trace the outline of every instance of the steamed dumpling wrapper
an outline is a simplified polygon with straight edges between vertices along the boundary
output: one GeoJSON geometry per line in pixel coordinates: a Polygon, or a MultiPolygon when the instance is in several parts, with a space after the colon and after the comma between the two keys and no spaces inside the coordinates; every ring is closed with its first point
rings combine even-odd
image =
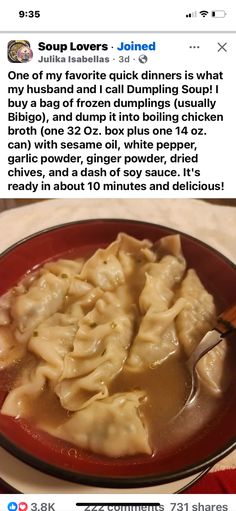
{"type": "Polygon", "coordinates": [[[181,284],[178,295],[186,300],[186,305],[179,315],[176,321],[179,339],[187,355],[190,355],[199,343],[206,332],[212,329],[214,325],[216,317],[216,311],[212,295],[210,295],[202,284],[194,269],[190,269],[181,284]]]}
{"type": "Polygon", "coordinates": [[[138,259],[142,258],[144,262],[155,259],[155,254],[149,249],[152,245],[150,241],[146,240],[138,240],[124,233],[119,233],[116,240],[104,249],[98,249],[95,253],[84,265],[80,275],[81,280],[85,280],[96,287],[100,288],[104,291],[113,291],[119,286],[125,283],[125,278],[136,271],[137,267],[136,263],[138,259]]]}
{"type": "MultiPolygon", "coordinates": [[[[176,323],[179,340],[187,355],[190,356],[193,351],[207,332],[213,328],[216,322],[216,311],[214,301],[212,295],[207,292],[196,273],[194,269],[189,269],[187,274],[180,287],[179,296],[183,297],[186,301],[186,305],[177,318],[176,323]]],[[[197,370],[200,377],[203,382],[211,392],[219,393],[226,388],[229,382],[228,376],[224,370],[228,352],[227,343],[225,340],[208,352],[197,364],[197,370]]]]}
{"type": "Polygon", "coordinates": [[[126,364],[126,368],[135,371],[142,371],[148,368],[152,368],[165,361],[168,357],[176,352],[179,347],[178,339],[175,327],[174,320],[185,305],[185,301],[180,298],[171,308],[161,312],[156,309],[155,305],[150,306],[142,321],[126,364]]]}
{"type": "Polygon", "coordinates": [[[82,269],[84,263],[83,259],[72,260],[68,259],[60,259],[56,261],[51,261],[45,264],[43,268],[43,269],[48,271],[56,275],[57,276],[64,278],[68,277],[69,278],[74,277],[79,275],[82,269]]]}
{"type": "Polygon", "coordinates": [[[38,358],[43,360],[50,365],[54,367],[57,375],[55,379],[56,381],[61,377],[64,366],[64,359],[68,352],[70,352],[73,348],[73,343],[78,327],[78,318],[67,314],[56,313],[48,319],[41,323],[36,330],[30,340],[28,346],[28,350],[35,354],[38,358]]]}
{"type": "Polygon", "coordinates": [[[18,340],[25,342],[29,339],[36,327],[43,321],[59,310],[60,310],[63,305],[68,288],[68,279],[60,278],[49,272],[46,272],[35,280],[25,293],[15,297],[12,299],[11,308],[11,315],[14,320],[16,328],[15,335],[18,340]]]}
{"type": "Polygon", "coordinates": [[[125,393],[115,394],[100,401],[96,401],[90,404],[85,408],[76,412],[70,418],[57,428],[50,428],[46,425],[42,425],[44,429],[55,436],[68,441],[82,448],[91,450],[93,452],[116,458],[119,457],[143,453],[151,455],[152,450],[149,444],[147,428],[140,416],[139,410],[140,402],[145,398],[145,393],[141,391],[134,391],[125,393]]]}
{"type": "Polygon", "coordinates": [[[146,281],[144,288],[140,295],[139,300],[140,309],[142,314],[145,314],[150,306],[155,304],[156,309],[160,312],[168,309],[173,302],[176,287],[183,277],[186,267],[186,262],[183,256],[180,239],[179,235],[171,235],[159,240],[156,244],[156,250],[159,260],[155,263],[146,264],[142,270],[145,271],[146,281]]]}
{"type": "Polygon", "coordinates": [[[151,249],[152,245],[149,240],[138,240],[124,233],[120,233],[117,237],[119,244],[119,248],[118,257],[123,269],[126,279],[135,274],[138,280],[137,272],[139,272],[139,268],[143,263],[150,262],[154,262],[156,259],[156,253],[151,249]]]}
{"type": "Polygon", "coordinates": [[[101,399],[108,396],[108,384],[122,368],[127,356],[132,337],[134,317],[123,310],[121,306],[113,303],[109,303],[110,297],[109,293],[106,301],[106,294],[104,294],[104,298],[97,301],[94,309],[79,321],[77,334],[74,341],[73,350],[65,356],[63,373],[55,390],[60,399],[62,406],[69,410],[77,410],[85,406],[95,399],[101,399]]]}
{"type": "Polygon", "coordinates": [[[119,242],[115,241],[105,249],[98,249],[93,256],[86,261],[80,274],[81,280],[85,280],[92,284],[96,287],[100,287],[104,291],[111,291],[120,285],[124,283],[125,279],[122,267],[117,257],[119,246],[119,242]]]}
{"type": "Polygon", "coordinates": [[[198,362],[197,367],[197,371],[199,376],[208,389],[215,394],[219,394],[227,388],[230,382],[231,376],[229,372],[225,370],[226,364],[229,354],[228,346],[226,340],[222,340],[221,343],[216,346],[211,350],[198,362]]]}
{"type": "Polygon", "coordinates": [[[146,280],[144,288],[140,295],[139,302],[141,313],[145,314],[150,306],[154,305],[159,312],[167,310],[173,301],[175,295],[174,290],[175,286],[179,283],[185,270],[185,260],[179,260],[175,257],[170,255],[169,256],[165,256],[157,263],[150,263],[145,266],[145,274],[146,280]]]}
{"type": "Polygon", "coordinates": [[[48,381],[52,389],[60,378],[62,374],[64,365],[64,358],[69,351],[73,348],[73,342],[77,329],[77,324],[78,320],[72,316],[64,314],[56,313],[48,319],[41,323],[30,339],[28,345],[28,350],[32,355],[17,382],[17,386],[9,392],[2,409],[2,413],[14,416],[25,416],[25,404],[28,398],[35,400],[43,391],[48,381]]]}
{"type": "Polygon", "coordinates": [[[7,326],[0,326],[0,371],[6,368],[11,365],[16,363],[23,358],[26,353],[26,348],[25,344],[20,343],[16,343],[15,338],[11,329],[7,326]]]}
{"type": "Polygon", "coordinates": [[[174,320],[179,313],[183,308],[185,304],[183,299],[179,300],[171,307],[174,300],[174,293],[176,285],[181,281],[185,270],[186,264],[182,254],[179,236],[169,236],[157,244],[157,251],[162,258],[157,263],[149,263],[144,266],[146,273],[146,282],[140,295],[139,302],[140,310],[144,315],[142,319],[138,333],[133,342],[127,362],[126,367],[134,371],[142,371],[146,368],[154,366],[161,363],[178,350],[178,340],[175,329],[174,320]]]}
{"type": "Polygon", "coordinates": [[[27,417],[28,415],[28,411],[29,399],[34,402],[44,390],[47,378],[51,372],[50,377],[56,376],[56,371],[54,374],[54,367],[43,363],[38,363],[38,360],[32,356],[27,360],[27,365],[21,372],[20,377],[16,380],[14,388],[9,392],[5,400],[1,409],[1,413],[18,418],[27,417]]]}
{"type": "Polygon", "coordinates": [[[1,297],[0,298],[0,326],[5,326],[10,324],[11,323],[10,308],[12,297],[12,290],[10,290],[1,297]]]}

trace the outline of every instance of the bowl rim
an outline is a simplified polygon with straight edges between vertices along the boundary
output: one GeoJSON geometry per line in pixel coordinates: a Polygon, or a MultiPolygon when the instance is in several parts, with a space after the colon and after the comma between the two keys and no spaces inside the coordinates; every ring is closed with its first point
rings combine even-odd
{"type": "Polygon", "coordinates": [[[129,488],[142,488],[165,484],[184,479],[197,473],[210,470],[215,464],[233,451],[236,445],[236,439],[233,444],[229,442],[224,450],[217,451],[214,456],[207,458],[197,465],[191,465],[179,471],[155,475],[145,476],[120,477],[116,476],[101,476],[89,474],[89,475],[67,469],[61,468],[56,465],[40,460],[26,451],[20,448],[7,439],[1,432],[0,434],[0,446],[5,449],[11,454],[20,460],[46,474],[68,481],[89,486],[108,488],[126,489],[129,488]]]}
{"type": "MultiPolygon", "coordinates": [[[[101,476],[89,474],[88,475],[78,472],[62,468],[39,459],[12,442],[0,431],[0,446],[12,454],[17,458],[40,471],[61,479],[78,483],[100,487],[116,488],[120,489],[125,488],[138,488],[164,484],[185,478],[201,471],[209,469],[216,463],[232,452],[236,447],[236,436],[226,443],[224,448],[217,450],[211,455],[204,459],[199,464],[191,464],[181,470],[155,475],[123,477],[125,476],[101,476]]],[[[236,270],[236,264],[234,263],[223,254],[213,247],[202,241],[182,231],[160,224],[140,220],[117,218],[94,218],[62,223],[38,231],[23,238],[5,249],[0,255],[0,264],[2,258],[19,246],[43,234],[63,228],[79,224],[119,222],[125,224],[130,222],[134,224],[165,229],[170,234],[179,234],[209,249],[223,260],[234,270],[236,270]]]]}

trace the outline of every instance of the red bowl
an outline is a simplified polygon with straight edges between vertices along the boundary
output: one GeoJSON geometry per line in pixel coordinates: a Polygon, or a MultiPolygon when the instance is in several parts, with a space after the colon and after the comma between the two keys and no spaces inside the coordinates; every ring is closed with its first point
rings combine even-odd
{"type": "MultiPolygon", "coordinates": [[[[152,456],[142,455],[118,459],[111,459],[81,450],[34,428],[29,422],[15,419],[0,414],[0,444],[18,458],[46,473],[68,480],[96,486],[115,487],[119,488],[149,486],[173,481],[196,473],[212,465],[233,450],[236,445],[236,387],[235,382],[225,395],[224,404],[216,419],[210,421],[204,429],[189,442],[184,442],[176,448],[152,456]]],[[[100,219],[69,223],[42,231],[21,241],[8,249],[0,257],[0,296],[19,281],[25,273],[50,259],[58,257],[71,251],[82,254],[106,245],[113,241],[119,232],[124,232],[140,239],[147,238],[155,242],[160,237],[177,232],[165,227],[149,223],[127,220],[100,219]]],[[[218,306],[222,309],[232,304],[236,294],[236,267],[220,253],[203,243],[181,232],[183,251],[189,266],[194,267],[206,287],[216,298],[218,306]]],[[[5,398],[4,392],[0,392],[0,406],[5,398]]]]}

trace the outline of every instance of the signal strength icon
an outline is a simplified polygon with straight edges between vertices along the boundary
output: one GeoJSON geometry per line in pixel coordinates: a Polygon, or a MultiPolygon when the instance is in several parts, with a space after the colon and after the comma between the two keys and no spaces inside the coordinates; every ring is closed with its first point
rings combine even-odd
{"type": "Polygon", "coordinates": [[[203,10],[199,12],[202,17],[206,17],[207,16],[209,12],[205,10],[203,10]]]}
{"type": "Polygon", "coordinates": [[[197,11],[194,11],[194,12],[186,14],[187,19],[188,18],[195,17],[197,16],[197,11]]]}

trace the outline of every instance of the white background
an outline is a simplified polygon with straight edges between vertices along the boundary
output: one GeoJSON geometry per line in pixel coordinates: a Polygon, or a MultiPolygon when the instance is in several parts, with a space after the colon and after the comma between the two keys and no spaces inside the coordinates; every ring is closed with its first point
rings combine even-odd
{"type": "Polygon", "coordinates": [[[59,2],[44,0],[13,0],[4,4],[4,9],[1,9],[0,30],[23,31],[45,30],[50,31],[56,30],[65,31],[72,30],[77,31],[129,31],[192,30],[205,30],[214,31],[235,30],[235,23],[236,5],[234,0],[183,0],[179,2],[172,0],[159,1],[155,0],[145,0],[145,2],[138,0],[120,0],[116,2],[109,0],[79,0],[66,0],[66,2],[59,2]],[[204,10],[212,11],[217,9],[227,11],[226,18],[220,19],[212,18],[208,16],[204,19],[200,16],[190,19],[185,17],[187,13],[204,10]],[[28,18],[19,19],[18,14],[19,10],[33,10],[41,10],[41,18],[33,20],[28,18]]]}
{"type": "MultiPolygon", "coordinates": [[[[3,149],[3,124],[6,120],[6,107],[5,103],[6,85],[5,76],[9,65],[6,56],[6,48],[8,40],[27,36],[27,32],[42,31],[74,31],[78,32],[87,31],[153,31],[158,32],[163,31],[219,31],[218,35],[207,36],[207,45],[198,57],[203,62],[206,58],[209,65],[219,64],[219,58],[227,60],[228,67],[233,73],[235,68],[235,52],[220,55],[212,52],[207,57],[207,51],[214,48],[218,40],[229,40],[232,48],[233,39],[223,31],[235,31],[236,27],[235,14],[236,4],[234,0],[227,2],[222,0],[188,1],[177,2],[172,0],[157,3],[157,0],[141,2],[136,0],[124,0],[118,3],[110,0],[90,1],[84,2],[76,0],[63,2],[55,2],[46,0],[34,1],[32,6],[32,0],[14,0],[3,4],[1,9],[0,26],[0,32],[10,31],[12,33],[0,35],[1,49],[0,55],[1,85],[0,93],[1,101],[1,117],[2,121],[0,131],[1,141],[1,153],[3,149]],[[204,18],[200,17],[190,19],[185,17],[186,12],[191,12],[197,10],[225,9],[227,16],[223,19],[204,18]],[[28,18],[19,19],[18,14],[19,10],[33,9],[41,9],[41,18],[35,21],[28,18]]],[[[235,78],[232,74],[232,80],[228,83],[224,98],[225,103],[232,109],[230,124],[231,132],[226,131],[221,139],[216,138],[215,146],[222,144],[222,138],[235,142],[235,126],[234,122],[235,112],[235,78]]],[[[182,496],[172,496],[171,500],[182,502],[199,502],[213,504],[227,503],[231,511],[235,509],[234,496],[230,495],[182,496]]],[[[235,157],[222,151],[223,164],[221,160],[223,172],[230,168],[231,176],[231,192],[230,196],[235,197],[235,157]]],[[[7,503],[11,500],[32,502],[36,498],[29,500],[27,496],[22,497],[1,495],[1,506],[7,509],[7,503]]],[[[182,65],[185,66],[190,61],[192,66],[195,67],[192,54],[188,56],[184,51],[182,55],[182,65]]],[[[59,499],[62,507],[57,509],[69,509],[69,498],[60,496],[59,499]]],[[[196,40],[196,35],[184,37],[186,42],[196,40]]],[[[131,500],[141,501],[139,495],[132,495],[131,500]]],[[[37,41],[39,37],[30,35],[31,42],[37,41]]],[[[3,157],[1,161],[1,173],[5,165],[3,157]]],[[[168,44],[170,55],[174,47],[168,44]]],[[[172,63],[177,61],[172,52],[172,63]]],[[[123,499],[118,495],[118,503],[123,499]]],[[[42,502],[41,494],[37,500],[42,502]]],[[[98,500],[95,495],[92,500],[98,500]]],[[[149,501],[146,495],[144,500],[149,501]]],[[[18,193],[18,198],[23,197],[18,193]]],[[[32,66],[37,64],[32,62],[32,66]]],[[[153,500],[152,495],[149,500],[153,500]]]]}
{"type": "MultiPolygon", "coordinates": [[[[235,197],[235,190],[232,180],[235,145],[235,104],[234,97],[235,93],[236,73],[234,62],[235,56],[235,34],[150,34],[146,35],[132,34],[132,40],[146,43],[156,41],[157,51],[148,53],[149,61],[147,65],[140,64],[137,59],[127,64],[118,62],[118,58],[113,62],[112,57],[117,57],[116,47],[122,41],[130,42],[131,38],[130,34],[50,34],[29,34],[25,32],[16,36],[29,39],[35,56],[32,61],[26,64],[11,64],[7,60],[5,51],[0,54],[0,67],[2,71],[2,78],[0,84],[0,110],[2,114],[0,159],[2,171],[2,197],[20,197],[24,198],[37,197],[140,197],[166,197],[170,198],[185,197],[235,197]],[[18,72],[37,71],[43,68],[49,72],[57,72],[69,70],[75,72],[98,70],[106,72],[129,70],[134,69],[139,71],[147,69],[164,72],[177,72],[187,70],[191,72],[204,71],[218,72],[223,71],[225,79],[219,81],[220,92],[216,97],[210,94],[211,99],[217,99],[217,106],[211,113],[224,113],[224,122],[206,123],[208,135],[201,138],[200,166],[194,166],[202,171],[199,180],[206,182],[225,182],[224,190],[208,192],[204,191],[166,191],[102,192],[67,191],[59,192],[55,191],[37,192],[32,195],[32,190],[23,192],[7,190],[7,145],[8,139],[4,122],[7,122],[7,105],[6,94],[7,86],[24,85],[29,82],[19,82],[7,80],[7,74],[10,69],[18,72]],[[41,56],[48,57],[56,51],[38,51],[38,41],[53,43],[103,42],[114,46],[114,50],[98,53],[104,57],[108,54],[112,60],[111,64],[78,63],[74,64],[64,63],[38,63],[41,56]],[[223,44],[227,42],[227,52],[219,51],[219,42],[223,44]],[[200,49],[196,50],[190,49],[189,45],[199,45],[200,49]]],[[[9,34],[0,34],[1,46],[6,50],[9,34]]],[[[99,52],[77,52],[77,54],[89,56],[99,52]]],[[[76,52],[65,51],[62,56],[75,56],[76,52]]],[[[191,99],[201,100],[202,96],[198,94],[192,94],[191,99]]],[[[45,85],[43,80],[39,82],[34,82],[33,85],[45,85]]],[[[201,85],[203,84],[191,81],[188,85],[201,85]]],[[[213,82],[206,80],[203,85],[208,85],[213,82]]],[[[138,168],[142,166],[136,164],[131,168],[138,168]]],[[[171,81],[167,81],[165,85],[171,85],[171,81]]],[[[204,128],[204,122],[198,125],[204,128]]],[[[194,127],[196,123],[188,123],[194,127]]],[[[49,82],[52,86],[57,84],[49,82]]],[[[140,93],[138,99],[142,99],[140,93]]],[[[167,127],[167,123],[161,125],[167,127]]],[[[71,81],[65,84],[70,85],[71,81]]]]}

